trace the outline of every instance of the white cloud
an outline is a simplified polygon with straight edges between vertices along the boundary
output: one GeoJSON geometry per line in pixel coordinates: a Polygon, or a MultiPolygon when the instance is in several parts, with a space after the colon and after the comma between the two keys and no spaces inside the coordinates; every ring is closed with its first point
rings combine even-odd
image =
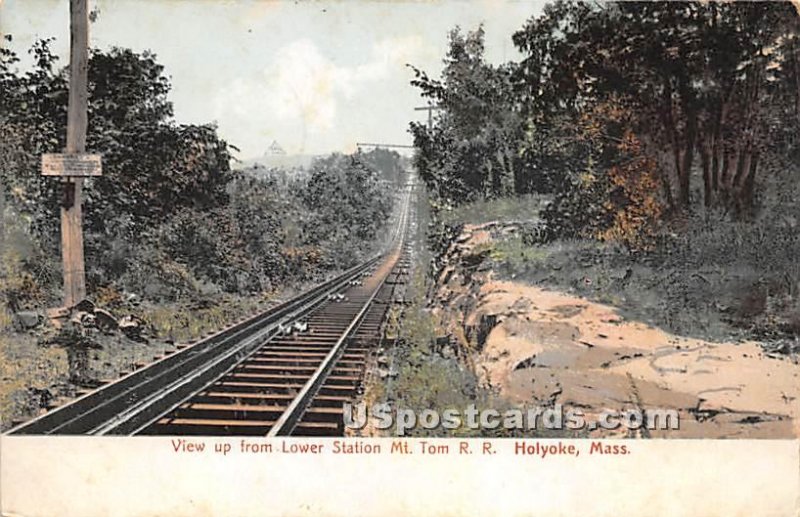
{"type": "MultiPolygon", "coordinates": [[[[368,62],[347,66],[339,65],[310,39],[299,39],[281,47],[273,54],[270,64],[254,76],[235,78],[217,96],[215,109],[218,117],[234,115],[243,122],[243,127],[270,126],[275,130],[289,126],[301,129],[303,141],[306,136],[335,131],[342,103],[371,88],[380,88],[381,81],[392,80],[392,75],[402,71],[403,66],[424,51],[423,39],[417,36],[381,40],[374,44],[368,62]]],[[[297,142],[302,148],[305,142],[297,142]]]]}
{"type": "Polygon", "coordinates": [[[278,118],[285,119],[301,118],[313,129],[332,129],[336,113],[336,97],[340,90],[346,90],[349,79],[347,70],[338,68],[322,54],[313,42],[304,39],[289,44],[281,48],[276,52],[273,65],[263,71],[262,83],[265,104],[278,118]]]}
{"type": "MultiPolygon", "coordinates": [[[[447,32],[458,24],[467,31],[485,21],[487,58],[496,62],[516,55],[509,38],[532,14],[541,10],[543,0],[438,0],[434,2],[337,1],[299,2],[232,2],[228,0],[206,0],[199,9],[195,2],[120,0],[96,0],[103,10],[97,23],[92,25],[91,44],[100,48],[118,46],[139,52],[152,49],[172,80],[170,99],[174,102],[176,120],[189,124],[218,120],[221,136],[241,149],[244,159],[262,154],[274,138],[289,152],[323,153],[342,149],[360,139],[408,143],[407,121],[424,119],[424,113],[412,111],[420,101],[417,90],[408,84],[413,75],[402,66],[408,61],[435,77],[439,72],[447,45],[447,32]]],[[[53,47],[64,65],[68,60],[69,34],[69,0],[2,1],[2,26],[14,27],[14,40],[10,46],[22,56],[24,70],[33,65],[26,48],[38,37],[57,36],[53,47]]]]}

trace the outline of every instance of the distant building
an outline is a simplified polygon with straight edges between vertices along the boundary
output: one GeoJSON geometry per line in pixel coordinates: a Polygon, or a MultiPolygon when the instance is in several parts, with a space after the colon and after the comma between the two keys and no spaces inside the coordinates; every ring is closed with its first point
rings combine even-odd
{"type": "Polygon", "coordinates": [[[285,156],[287,153],[274,139],[271,145],[270,145],[265,154],[265,155],[270,156],[285,156]]]}

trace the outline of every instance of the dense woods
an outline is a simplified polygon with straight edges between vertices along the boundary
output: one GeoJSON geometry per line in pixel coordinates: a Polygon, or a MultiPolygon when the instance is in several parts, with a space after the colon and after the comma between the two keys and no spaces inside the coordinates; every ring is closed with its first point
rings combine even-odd
{"type": "Polygon", "coordinates": [[[60,226],[61,185],[57,178],[40,176],[42,153],[62,153],[65,147],[69,72],[51,51],[52,39],[35,42],[25,63],[3,43],[0,50],[0,328],[0,429],[7,429],[16,418],[33,416],[59,396],[74,397],[77,387],[95,387],[100,379],[115,378],[186,342],[223,328],[281,298],[365,259],[380,249],[396,191],[406,168],[398,154],[379,149],[365,154],[320,156],[303,168],[293,170],[243,166],[238,149],[221,138],[215,124],[184,124],[174,118],[168,73],[151,52],[138,53],[126,48],[91,49],[88,70],[88,152],[102,155],[103,175],[83,181],[83,227],[88,299],[69,309],[70,317],[54,322],[45,314],[63,303],[60,226]]]}
{"type": "MultiPolygon", "coordinates": [[[[188,125],[174,120],[168,78],[154,55],[117,48],[91,51],[89,67],[89,124],[87,149],[103,155],[103,176],[85,182],[84,225],[89,295],[129,292],[156,301],[201,297],[223,292],[245,294],[269,292],[288,284],[316,279],[327,271],[351,265],[374,247],[376,237],[388,218],[393,203],[393,188],[403,172],[398,154],[382,150],[350,156],[334,155],[316,160],[307,171],[232,170],[237,149],[219,137],[214,124],[188,125]],[[277,188],[279,180],[288,178],[289,183],[277,188]]],[[[31,70],[18,70],[19,57],[6,48],[0,49],[0,127],[5,138],[0,143],[0,180],[2,209],[0,289],[11,312],[58,303],[60,296],[59,181],[39,175],[41,153],[60,152],[65,145],[68,73],[50,50],[50,40],[42,40],[29,51],[36,62],[31,70]]]]}
{"type": "Polygon", "coordinates": [[[560,1],[547,5],[541,15],[530,18],[512,37],[523,58],[496,66],[485,62],[482,28],[466,33],[457,28],[451,33],[442,76],[438,80],[417,69],[413,84],[439,108],[434,129],[412,123],[420,174],[445,207],[471,200],[537,192],[556,194],[548,216],[555,233],[562,235],[582,233],[611,238],[655,231],[659,225],[681,219],[702,206],[727,213],[734,219],[753,219],[766,205],[760,194],[786,161],[798,160],[800,120],[800,13],[789,2],[626,2],[594,3],[560,1]]]}
{"type": "MultiPolygon", "coordinates": [[[[573,292],[623,308],[639,319],[655,322],[671,332],[725,340],[735,336],[771,340],[778,350],[796,350],[800,326],[800,270],[795,263],[800,250],[800,139],[800,10],[791,2],[589,2],[557,1],[522,23],[511,39],[521,55],[515,60],[497,65],[486,60],[483,28],[452,30],[441,77],[415,68],[412,84],[437,107],[432,128],[414,122],[410,127],[417,150],[414,161],[429,191],[432,218],[428,235],[435,258],[447,249],[461,222],[510,220],[523,225],[520,235],[489,250],[496,273],[573,292]]],[[[434,279],[443,266],[441,257],[433,259],[434,279]]]]}

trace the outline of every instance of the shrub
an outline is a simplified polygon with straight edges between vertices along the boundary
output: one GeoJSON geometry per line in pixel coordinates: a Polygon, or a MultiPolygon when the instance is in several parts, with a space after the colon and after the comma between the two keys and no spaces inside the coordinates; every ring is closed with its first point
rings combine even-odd
{"type": "Polygon", "coordinates": [[[551,235],[567,238],[581,237],[621,243],[634,250],[652,249],[665,214],[665,205],[662,196],[664,189],[658,163],[644,148],[640,139],[632,130],[632,113],[614,98],[594,106],[581,116],[579,123],[579,140],[586,142],[592,148],[583,172],[574,174],[542,214],[551,235]]]}

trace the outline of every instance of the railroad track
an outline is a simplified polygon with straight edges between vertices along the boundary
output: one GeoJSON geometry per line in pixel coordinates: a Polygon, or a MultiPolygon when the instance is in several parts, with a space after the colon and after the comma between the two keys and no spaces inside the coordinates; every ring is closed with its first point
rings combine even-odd
{"type": "Polygon", "coordinates": [[[410,262],[405,237],[409,219],[412,183],[406,187],[398,217],[387,251],[294,298],[166,357],[11,430],[7,434],[128,435],[341,435],[343,431],[342,405],[359,395],[370,352],[379,340],[384,319],[397,287],[404,283],[410,262]]]}

